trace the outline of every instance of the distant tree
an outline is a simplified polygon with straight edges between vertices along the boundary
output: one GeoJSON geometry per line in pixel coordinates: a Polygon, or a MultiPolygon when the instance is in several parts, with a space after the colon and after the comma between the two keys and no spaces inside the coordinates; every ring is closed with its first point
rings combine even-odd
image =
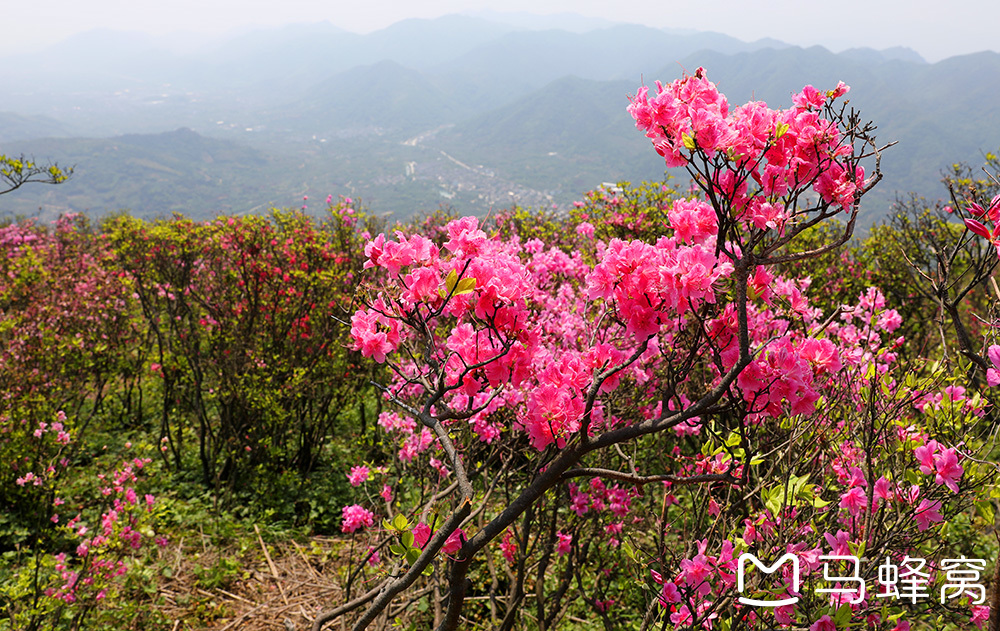
{"type": "Polygon", "coordinates": [[[0,154],[0,195],[11,192],[28,183],[58,184],[67,180],[73,172],[73,167],[63,168],[56,163],[40,164],[35,162],[31,159],[26,158],[23,154],[18,157],[14,157],[0,154]]]}

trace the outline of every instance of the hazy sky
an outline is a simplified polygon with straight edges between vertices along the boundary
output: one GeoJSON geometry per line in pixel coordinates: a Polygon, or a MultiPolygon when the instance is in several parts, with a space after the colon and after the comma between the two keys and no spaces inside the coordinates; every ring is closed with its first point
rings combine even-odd
{"type": "Polygon", "coordinates": [[[487,9],[498,11],[523,11],[545,14],[565,12],[651,26],[719,31],[748,41],[770,36],[800,46],[819,44],[836,51],[855,46],[882,48],[899,45],[913,48],[929,60],[984,50],[1000,50],[1000,2],[993,0],[839,0],[821,3],[814,0],[491,0],[265,0],[44,0],[40,2],[0,0],[0,52],[34,50],[78,32],[101,27],[163,35],[182,30],[202,34],[220,34],[253,26],[271,26],[289,23],[328,21],[347,30],[365,33],[406,18],[432,18],[451,13],[467,13],[487,9]]]}

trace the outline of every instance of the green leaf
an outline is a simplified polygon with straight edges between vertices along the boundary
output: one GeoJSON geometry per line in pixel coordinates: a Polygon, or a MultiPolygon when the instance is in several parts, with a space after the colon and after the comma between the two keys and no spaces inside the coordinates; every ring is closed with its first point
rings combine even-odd
{"type": "Polygon", "coordinates": [[[788,496],[791,498],[796,498],[800,496],[809,480],[809,475],[801,476],[796,476],[792,474],[789,479],[789,491],[788,496]]]}
{"type": "Polygon", "coordinates": [[[636,557],[635,552],[633,548],[628,541],[624,541],[620,544],[622,549],[631,560],[636,561],[636,557]]]}
{"type": "Polygon", "coordinates": [[[835,624],[838,629],[847,628],[850,622],[852,615],[852,610],[850,604],[844,604],[839,607],[833,619],[835,624]]]}
{"type": "Polygon", "coordinates": [[[392,523],[387,519],[383,519],[382,524],[384,529],[388,531],[393,531],[396,529],[395,528],[392,523]]]}
{"type": "Polygon", "coordinates": [[[445,281],[446,293],[451,293],[454,289],[457,283],[458,277],[457,273],[453,268],[446,277],[445,281]]]}
{"type": "Polygon", "coordinates": [[[421,550],[415,548],[411,548],[406,551],[406,560],[411,566],[415,563],[421,554],[421,550]]]}
{"type": "Polygon", "coordinates": [[[398,556],[402,556],[406,551],[403,547],[396,544],[390,544],[390,550],[393,554],[398,556]]]}
{"type": "Polygon", "coordinates": [[[763,492],[763,498],[766,508],[770,511],[772,515],[779,515],[783,504],[784,488],[779,485],[763,492]]]}
{"type": "Polygon", "coordinates": [[[682,136],[682,141],[685,147],[686,148],[691,151],[694,151],[696,147],[694,139],[691,134],[685,133],[682,136]]]}
{"type": "Polygon", "coordinates": [[[401,536],[401,541],[403,546],[408,549],[413,547],[414,537],[413,533],[409,531],[404,531],[401,536]]]}
{"type": "Polygon", "coordinates": [[[476,278],[465,278],[457,283],[457,288],[454,293],[454,295],[459,295],[471,293],[475,289],[476,285],[476,278]]]}
{"type": "Polygon", "coordinates": [[[397,514],[394,518],[392,523],[393,527],[397,530],[402,531],[408,530],[409,526],[408,520],[405,516],[401,514],[397,514]]]}
{"type": "Polygon", "coordinates": [[[992,525],[995,523],[996,513],[994,504],[987,500],[983,500],[976,502],[975,506],[977,511],[987,524],[992,525]]]}

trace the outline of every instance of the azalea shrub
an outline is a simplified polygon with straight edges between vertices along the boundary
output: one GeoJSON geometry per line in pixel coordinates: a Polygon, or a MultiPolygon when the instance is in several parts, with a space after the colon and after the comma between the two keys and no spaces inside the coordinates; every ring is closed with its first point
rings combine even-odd
{"type": "Polygon", "coordinates": [[[165,465],[175,471],[197,470],[202,484],[216,491],[223,499],[265,504],[270,497],[286,518],[329,523],[337,516],[322,510],[322,498],[307,496],[308,474],[337,456],[330,451],[330,439],[347,419],[365,414],[365,395],[372,372],[357,365],[361,356],[348,350],[344,326],[357,276],[362,270],[363,239],[377,229],[377,222],[356,208],[353,199],[330,200],[328,219],[322,223],[299,211],[274,211],[271,217],[221,217],[211,222],[195,222],[182,217],[151,223],[125,216],[106,225],[119,268],[139,310],[147,344],[143,350],[143,395],[153,411],[165,465]],[[293,514],[289,494],[303,501],[293,514]]]}
{"type": "Polygon", "coordinates": [[[10,224],[0,229],[0,371],[4,395],[0,400],[0,500],[5,508],[0,517],[0,549],[7,549],[47,530],[51,498],[26,493],[20,481],[35,475],[34,480],[57,475],[61,459],[72,460],[73,450],[64,447],[77,440],[117,386],[134,370],[132,355],[139,343],[139,334],[129,314],[126,291],[109,264],[112,254],[104,243],[91,237],[84,217],[64,215],[51,230],[30,221],[10,224]],[[61,456],[54,459],[52,449],[59,447],[61,456]]]}
{"type": "Polygon", "coordinates": [[[364,241],[381,227],[351,199],[330,200],[325,222],[298,211],[276,211],[269,217],[224,218],[201,223],[179,217],[151,222],[120,214],[95,227],[79,215],[68,215],[47,226],[34,221],[10,222],[0,230],[0,416],[0,629],[154,628],[158,623],[151,601],[156,592],[150,568],[169,528],[190,528],[185,515],[228,520],[224,508],[238,505],[243,516],[325,533],[340,527],[340,498],[347,498],[348,481],[321,472],[338,468],[346,453],[361,452],[352,434],[373,424],[380,404],[369,394],[376,369],[360,366],[361,354],[348,348],[347,330],[355,276],[362,271],[364,241]],[[188,500],[212,510],[187,510],[188,500]]]}
{"type": "Polygon", "coordinates": [[[781,111],[755,101],[734,108],[700,70],[668,84],[639,88],[628,109],[667,166],[686,169],[694,185],[687,196],[666,187],[636,195],[628,189],[596,191],[548,230],[515,213],[481,222],[469,216],[420,230],[375,236],[365,247],[367,273],[351,323],[351,347],[391,372],[380,388],[389,408],[378,418],[392,451],[352,467],[345,475],[359,493],[342,511],[342,527],[357,554],[345,581],[345,600],[316,618],[314,630],[343,615],[359,630],[382,619],[438,628],[561,629],[575,620],[592,620],[605,628],[744,629],[892,629],[983,626],[991,613],[985,594],[996,560],[996,544],[978,533],[993,524],[995,456],[989,386],[1000,368],[972,355],[904,354],[903,315],[877,286],[842,286],[832,299],[822,277],[795,275],[815,260],[833,255],[851,238],[861,199],[881,178],[874,128],[847,107],[844,83],[824,92],[807,86],[781,111]]]}

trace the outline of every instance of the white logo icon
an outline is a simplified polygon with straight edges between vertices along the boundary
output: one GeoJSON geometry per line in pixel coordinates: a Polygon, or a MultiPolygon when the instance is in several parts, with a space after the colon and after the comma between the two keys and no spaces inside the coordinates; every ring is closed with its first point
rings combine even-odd
{"type": "MultiPolygon", "coordinates": [[[[772,574],[789,559],[792,564],[792,592],[799,592],[799,561],[798,556],[792,553],[787,553],[781,557],[771,566],[765,566],[755,555],[748,553],[742,553],[738,559],[738,581],[737,586],[740,593],[744,592],[744,569],[748,560],[762,572],[766,574],[772,574]]],[[[749,605],[763,607],[778,607],[798,603],[799,597],[792,597],[779,600],[760,600],[747,598],[740,596],[738,602],[749,605]]]]}

